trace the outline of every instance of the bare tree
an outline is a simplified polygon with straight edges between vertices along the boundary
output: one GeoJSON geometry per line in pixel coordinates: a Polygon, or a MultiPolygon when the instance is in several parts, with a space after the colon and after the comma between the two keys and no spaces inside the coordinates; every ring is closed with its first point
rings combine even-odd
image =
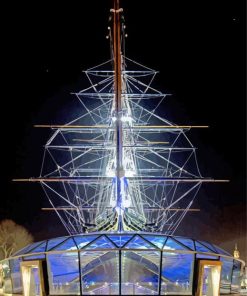
{"type": "Polygon", "coordinates": [[[33,242],[33,238],[31,234],[22,226],[17,224],[14,221],[7,219],[0,222],[0,260],[4,259],[9,257],[18,250],[33,242]]]}

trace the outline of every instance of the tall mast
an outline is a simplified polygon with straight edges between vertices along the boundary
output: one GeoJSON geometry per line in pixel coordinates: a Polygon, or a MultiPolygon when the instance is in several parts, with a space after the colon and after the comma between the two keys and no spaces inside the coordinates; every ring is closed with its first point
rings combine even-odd
{"type": "Polygon", "coordinates": [[[124,175],[123,162],[123,146],[122,123],[121,119],[122,113],[122,104],[121,100],[122,94],[122,80],[121,57],[121,31],[120,14],[122,10],[119,6],[119,0],[114,0],[113,19],[113,46],[114,68],[114,81],[115,103],[116,129],[116,168],[117,188],[116,192],[117,196],[117,204],[119,217],[118,218],[118,230],[121,231],[122,229],[122,214],[121,216],[122,208],[122,200],[121,183],[121,179],[124,175]]]}
{"type": "Polygon", "coordinates": [[[175,125],[166,119],[156,114],[156,110],[168,94],[164,94],[153,88],[151,84],[157,72],[126,57],[124,51],[125,26],[122,11],[119,4],[120,0],[113,0],[113,7],[111,11],[109,32],[111,51],[111,60],[85,71],[91,86],[74,94],[81,104],[81,114],[66,124],[46,125],[36,125],[36,127],[47,127],[55,130],[46,144],[39,178],[19,179],[14,181],[21,181],[40,182],[51,205],[70,234],[80,233],[86,231],[143,231],[161,231],[167,234],[173,234],[188,211],[196,211],[191,207],[202,182],[224,182],[228,180],[217,180],[202,177],[197,162],[195,148],[185,133],[192,128],[204,128],[208,126],[175,125]]]}

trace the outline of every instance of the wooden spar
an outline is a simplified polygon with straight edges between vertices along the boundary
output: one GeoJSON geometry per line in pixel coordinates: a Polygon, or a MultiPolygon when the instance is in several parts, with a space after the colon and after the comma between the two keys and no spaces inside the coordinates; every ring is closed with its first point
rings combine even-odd
{"type": "MultiPolygon", "coordinates": [[[[77,211],[78,209],[81,210],[88,210],[92,211],[97,210],[97,207],[55,207],[53,208],[41,208],[41,210],[46,211],[77,211]]],[[[193,208],[193,209],[175,208],[169,208],[171,209],[165,208],[144,208],[144,211],[182,211],[186,210],[192,212],[198,212],[201,210],[199,209],[193,208]]],[[[130,209],[134,209],[133,207],[129,207],[130,209]]],[[[112,209],[112,207],[107,208],[110,209],[112,209]]]]}
{"type": "MultiPolygon", "coordinates": [[[[121,58],[122,60],[121,43],[121,21],[120,14],[122,10],[119,5],[119,0],[114,0],[114,9],[112,10],[113,14],[113,43],[114,77],[114,81],[115,103],[115,117],[116,115],[115,130],[116,152],[116,174],[117,180],[116,185],[116,195],[117,207],[122,208],[121,178],[123,177],[123,142],[123,132],[121,116],[122,116],[122,63],[121,58]]],[[[118,231],[122,231],[122,219],[120,211],[118,221],[118,231]]]]}
{"type": "MultiPolygon", "coordinates": [[[[73,139],[73,141],[84,142],[103,143],[101,144],[109,143],[113,143],[109,141],[89,139],[73,139]]],[[[169,142],[155,141],[135,141],[135,144],[144,144],[148,145],[153,144],[169,144],[169,142]]]]}
{"type": "MultiPolygon", "coordinates": [[[[84,129],[82,128],[88,129],[92,128],[93,129],[97,128],[102,129],[110,129],[110,127],[106,125],[85,126],[83,125],[34,125],[35,128],[48,128],[61,129],[84,129]]],[[[157,125],[153,126],[146,125],[148,126],[132,126],[131,129],[135,129],[142,128],[146,129],[151,128],[155,128],[160,129],[158,128],[173,129],[181,129],[200,128],[209,128],[209,126],[197,125],[157,125]]]]}
{"type": "MultiPolygon", "coordinates": [[[[99,183],[104,182],[107,180],[112,181],[112,177],[83,177],[75,178],[71,177],[73,178],[30,178],[14,179],[11,181],[18,182],[70,182],[76,182],[81,183],[88,182],[99,183]]],[[[135,182],[139,180],[145,182],[171,182],[192,183],[200,182],[211,183],[223,183],[230,182],[230,180],[224,179],[210,179],[204,178],[188,179],[178,178],[180,179],[172,178],[156,178],[134,177],[127,177],[128,181],[135,181],[135,182]]]]}
{"type": "Polygon", "coordinates": [[[175,128],[209,128],[209,126],[200,126],[202,125],[198,126],[184,125],[173,125],[175,126],[167,125],[162,125],[160,126],[133,126],[133,128],[168,128],[166,129],[172,128],[170,129],[175,128]]]}

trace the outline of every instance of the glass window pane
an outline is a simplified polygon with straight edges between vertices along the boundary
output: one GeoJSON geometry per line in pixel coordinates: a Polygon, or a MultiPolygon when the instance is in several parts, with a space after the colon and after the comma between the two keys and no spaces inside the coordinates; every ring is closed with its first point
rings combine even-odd
{"type": "Polygon", "coordinates": [[[80,252],[81,270],[82,294],[87,295],[119,295],[119,251],[84,251],[84,250],[80,252]]]}
{"type": "Polygon", "coordinates": [[[34,249],[32,249],[31,253],[45,252],[46,248],[46,242],[43,242],[43,243],[34,249]]]}
{"type": "Polygon", "coordinates": [[[62,237],[61,238],[57,238],[49,240],[47,246],[47,250],[50,250],[61,243],[67,239],[68,238],[62,237]]]}
{"type": "Polygon", "coordinates": [[[29,250],[32,245],[29,245],[19,250],[13,254],[15,256],[20,254],[24,254],[28,252],[28,248],[29,250]]]}
{"type": "Polygon", "coordinates": [[[127,248],[140,249],[154,249],[154,246],[150,244],[144,240],[139,236],[132,237],[134,238],[129,242],[128,243],[125,247],[125,248],[129,249],[127,248]]]}
{"type": "Polygon", "coordinates": [[[169,253],[163,252],[162,265],[162,276],[161,291],[161,295],[192,295],[193,272],[194,266],[194,254],[169,253]]]}
{"type": "Polygon", "coordinates": [[[240,292],[241,286],[241,263],[235,260],[234,259],[233,270],[232,277],[231,292],[238,293],[240,292]]]}
{"type": "Polygon", "coordinates": [[[205,246],[204,246],[198,242],[196,240],[195,243],[196,249],[199,253],[200,252],[212,253],[213,251],[209,249],[205,246]]]}
{"type": "Polygon", "coordinates": [[[31,244],[15,253],[14,255],[25,254],[27,253],[36,247],[42,244],[44,242],[37,242],[32,244],[31,244]]]}
{"type": "Polygon", "coordinates": [[[52,254],[48,254],[47,256],[48,276],[49,282],[50,294],[56,295],[60,295],[64,294],[69,295],[80,295],[79,271],[79,267],[78,252],[70,252],[72,253],[52,254]]]}
{"type": "Polygon", "coordinates": [[[99,237],[96,241],[95,241],[91,244],[86,247],[86,249],[99,249],[110,248],[115,248],[113,249],[117,248],[111,243],[109,239],[104,236],[99,237]]]}
{"type": "Polygon", "coordinates": [[[121,263],[122,278],[121,276],[122,282],[121,287],[122,295],[158,295],[159,280],[160,266],[160,261],[161,251],[122,251],[121,254],[122,254],[121,258],[122,264],[121,263]]]}
{"type": "Polygon", "coordinates": [[[73,239],[71,238],[68,239],[63,243],[55,248],[53,249],[56,250],[77,250],[77,246],[75,244],[73,239]]]}
{"type": "Polygon", "coordinates": [[[162,249],[166,240],[167,237],[166,236],[148,235],[143,235],[143,237],[159,248],[162,249]]]}
{"type": "Polygon", "coordinates": [[[178,243],[173,240],[174,239],[168,238],[164,247],[164,249],[175,250],[189,250],[185,247],[184,247],[178,243]]]}
{"type": "Polygon", "coordinates": [[[75,236],[74,239],[77,245],[78,249],[81,249],[82,248],[97,238],[97,236],[75,236]]]}
{"type": "Polygon", "coordinates": [[[216,250],[217,250],[218,254],[224,254],[222,255],[233,256],[231,254],[226,251],[215,245],[213,245],[216,250]]]}
{"type": "Polygon", "coordinates": [[[7,294],[12,294],[12,284],[11,275],[11,271],[9,263],[9,261],[7,260],[1,262],[2,266],[1,269],[2,269],[4,285],[3,288],[3,292],[7,294]]]}
{"type": "Polygon", "coordinates": [[[175,239],[183,244],[192,250],[195,250],[194,243],[192,239],[185,238],[179,237],[175,237],[175,239]]]}
{"type": "Polygon", "coordinates": [[[11,273],[12,282],[13,290],[14,293],[21,293],[22,291],[22,285],[21,276],[20,265],[21,259],[17,258],[19,259],[14,259],[9,261],[10,265],[11,273]]]}
{"type": "Polygon", "coordinates": [[[231,284],[231,280],[233,264],[233,260],[221,257],[222,267],[221,276],[220,291],[222,294],[226,294],[230,293],[231,284]]]}
{"type": "Polygon", "coordinates": [[[35,288],[34,287],[35,292],[36,293],[33,293],[34,291],[30,291],[32,292],[30,296],[32,295],[32,293],[35,295],[40,295],[40,279],[39,270],[37,266],[33,266],[30,271],[31,273],[31,279],[32,283],[31,285],[33,284],[35,288]]]}
{"type": "Polygon", "coordinates": [[[209,243],[204,241],[198,241],[214,252],[218,253],[217,252],[217,251],[212,244],[209,243]]]}
{"type": "Polygon", "coordinates": [[[119,247],[121,247],[130,240],[133,236],[134,235],[107,235],[107,237],[111,240],[119,247]]]}

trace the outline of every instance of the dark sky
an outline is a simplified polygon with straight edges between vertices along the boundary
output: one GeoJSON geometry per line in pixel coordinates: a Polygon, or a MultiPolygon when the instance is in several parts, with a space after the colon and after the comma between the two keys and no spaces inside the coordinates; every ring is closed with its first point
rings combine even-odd
{"type": "MultiPolygon", "coordinates": [[[[192,131],[190,137],[194,145],[198,147],[198,160],[203,175],[232,180],[229,184],[204,185],[198,196],[197,205],[202,211],[198,214],[188,214],[179,233],[213,241],[231,250],[235,241],[239,243],[242,253],[246,247],[244,243],[246,236],[246,114],[245,91],[245,13],[244,1],[232,1],[214,0],[201,1],[121,0],[124,8],[128,35],[126,49],[127,56],[161,72],[154,85],[157,89],[174,94],[167,100],[169,119],[178,124],[210,125],[210,129],[192,131]]],[[[42,2],[27,5],[23,3],[5,7],[5,20],[2,38],[2,117],[1,174],[2,186],[0,219],[10,218],[27,227],[34,235],[36,240],[65,233],[54,214],[41,212],[40,208],[48,204],[38,184],[12,184],[11,179],[15,177],[38,176],[43,147],[50,132],[34,129],[33,124],[41,123],[46,124],[54,123],[62,124],[75,99],[68,94],[72,91],[82,89],[88,85],[81,71],[109,59],[110,49],[106,39],[109,11],[112,2],[108,0],[84,1],[79,4],[59,2],[56,7],[42,2]]]]}

